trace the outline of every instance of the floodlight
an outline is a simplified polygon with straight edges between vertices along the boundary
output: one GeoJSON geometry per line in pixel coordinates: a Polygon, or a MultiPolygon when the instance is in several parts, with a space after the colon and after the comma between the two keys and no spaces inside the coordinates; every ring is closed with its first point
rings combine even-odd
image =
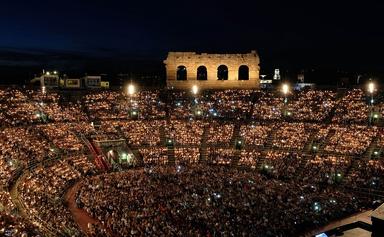
{"type": "Polygon", "coordinates": [[[289,85],[287,84],[283,84],[282,89],[283,94],[286,95],[289,93],[289,85]]]}
{"type": "Polygon", "coordinates": [[[373,82],[369,82],[368,87],[368,92],[372,94],[374,93],[375,89],[375,84],[373,82]]]}
{"type": "Polygon", "coordinates": [[[199,89],[197,85],[193,85],[192,88],[192,93],[195,95],[198,93],[199,89]]]}
{"type": "Polygon", "coordinates": [[[129,84],[127,90],[127,91],[129,95],[133,95],[135,92],[135,86],[133,84],[129,84]]]}

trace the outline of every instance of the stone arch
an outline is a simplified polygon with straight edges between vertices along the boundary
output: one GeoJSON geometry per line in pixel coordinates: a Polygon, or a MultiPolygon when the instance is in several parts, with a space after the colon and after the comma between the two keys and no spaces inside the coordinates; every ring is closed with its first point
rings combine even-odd
{"type": "Polygon", "coordinates": [[[182,81],[187,80],[187,68],[185,66],[181,65],[177,67],[176,78],[177,80],[182,81]]]}
{"type": "Polygon", "coordinates": [[[217,69],[217,79],[220,80],[228,80],[228,67],[225,65],[220,65],[217,69]]]}
{"type": "Polygon", "coordinates": [[[207,68],[204,66],[199,66],[197,69],[197,80],[207,80],[208,78],[207,68]]]}
{"type": "Polygon", "coordinates": [[[238,80],[249,80],[249,67],[246,65],[242,65],[239,67],[238,76],[238,80]]]}

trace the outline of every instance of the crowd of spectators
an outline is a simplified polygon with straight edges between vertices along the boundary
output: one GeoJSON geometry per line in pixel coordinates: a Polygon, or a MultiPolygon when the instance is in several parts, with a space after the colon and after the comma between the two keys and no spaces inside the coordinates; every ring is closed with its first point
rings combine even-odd
{"type": "Polygon", "coordinates": [[[294,178],[298,176],[298,172],[300,169],[301,162],[304,160],[301,156],[296,153],[271,151],[267,151],[265,155],[264,163],[262,167],[263,171],[268,174],[275,178],[280,179],[290,179],[294,178]]]}
{"type": "Polygon", "coordinates": [[[87,121],[87,118],[88,119],[86,115],[82,110],[81,105],[77,103],[68,103],[67,105],[63,106],[56,103],[47,103],[41,102],[43,103],[39,103],[40,108],[48,117],[50,119],[56,122],[74,122],[87,121]]]}
{"type": "Polygon", "coordinates": [[[136,111],[138,119],[158,119],[166,117],[165,102],[160,99],[160,91],[156,90],[151,91],[141,91],[129,96],[128,94],[115,91],[111,92],[103,92],[88,94],[85,98],[84,103],[89,115],[93,119],[101,119],[105,120],[114,119],[125,119],[129,117],[132,111],[136,111]]]}
{"type": "Polygon", "coordinates": [[[245,144],[249,145],[260,146],[264,146],[267,140],[267,138],[273,128],[272,126],[264,125],[257,125],[251,124],[253,125],[245,125],[241,126],[240,131],[240,137],[244,139],[245,144]]]}
{"type": "Polygon", "coordinates": [[[382,191],[384,187],[384,181],[383,177],[384,169],[384,162],[383,158],[378,160],[369,160],[368,162],[364,160],[359,160],[356,168],[352,171],[347,180],[349,185],[356,188],[366,188],[371,189],[378,190],[382,191]]]}
{"type": "Polygon", "coordinates": [[[369,115],[369,106],[366,100],[366,96],[365,92],[361,89],[353,89],[346,92],[346,94],[337,105],[334,116],[332,120],[333,122],[342,123],[367,123],[369,115]]]}
{"type": "Polygon", "coordinates": [[[0,212],[0,235],[3,236],[25,237],[29,237],[34,236],[38,237],[40,235],[38,231],[34,226],[27,222],[23,219],[17,216],[6,213],[0,212]]]}
{"type": "Polygon", "coordinates": [[[18,188],[19,195],[21,200],[24,204],[26,209],[31,217],[31,219],[41,224],[54,233],[66,233],[72,235],[79,235],[79,230],[70,213],[63,204],[61,198],[67,186],[70,182],[78,179],[81,177],[81,173],[65,162],[59,162],[49,167],[39,167],[37,168],[26,176],[24,181],[18,188]]]}
{"type": "Polygon", "coordinates": [[[255,150],[243,149],[240,154],[240,157],[238,163],[239,166],[249,167],[254,169],[257,168],[258,163],[261,156],[261,152],[257,150],[255,150]]]}
{"type": "Polygon", "coordinates": [[[151,147],[149,148],[143,148],[139,149],[139,152],[142,157],[144,164],[149,165],[160,165],[167,164],[168,162],[168,156],[167,149],[164,147],[151,147]]]}
{"type": "Polygon", "coordinates": [[[79,205],[101,221],[117,235],[129,236],[157,234],[162,235],[243,235],[252,231],[267,236],[285,236],[297,232],[304,226],[314,226],[358,210],[365,205],[357,202],[351,193],[339,190],[334,184],[341,183],[355,187],[382,189],[384,185],[384,165],[382,151],[384,147],[384,131],[383,127],[368,125],[369,105],[364,91],[360,89],[346,91],[344,96],[337,97],[337,92],[322,90],[307,90],[290,94],[286,99],[279,93],[250,90],[240,90],[214,91],[193,95],[189,92],[140,91],[131,96],[115,91],[104,91],[88,94],[78,101],[66,102],[59,93],[17,89],[0,90],[0,199],[0,211],[4,211],[0,233],[11,231],[35,233],[20,215],[12,215],[15,209],[8,188],[22,172],[30,171],[19,185],[20,200],[33,221],[46,225],[54,231],[80,235],[79,229],[63,202],[62,197],[67,187],[77,180],[96,173],[96,167],[85,154],[85,140],[94,141],[124,139],[146,168],[124,173],[102,175],[95,178],[86,179],[78,197],[79,205]],[[277,207],[288,211],[284,214],[271,205],[277,196],[277,207]],[[53,164],[43,166],[35,164],[44,160],[50,160],[53,164]],[[119,191],[127,195],[127,199],[121,199],[119,191]],[[312,153],[305,147],[313,143],[312,153]],[[137,111],[137,117],[131,117],[131,111],[137,111]],[[170,189],[158,190],[168,184],[170,189]],[[202,198],[208,193],[213,193],[210,197],[202,198]],[[199,189],[203,183],[207,190],[199,189]],[[198,117],[196,111],[202,112],[198,117]]]}
{"type": "Polygon", "coordinates": [[[0,163],[1,167],[0,172],[0,179],[2,187],[7,187],[9,182],[12,178],[13,172],[19,168],[24,167],[28,164],[34,161],[38,161],[50,157],[54,155],[50,149],[49,142],[38,135],[35,130],[31,128],[19,127],[10,127],[4,129],[0,131],[0,163]]]}
{"type": "Polygon", "coordinates": [[[246,236],[251,233],[257,236],[295,236],[310,228],[324,224],[331,220],[360,210],[365,205],[354,199],[352,194],[341,192],[334,188],[330,187],[323,188],[300,181],[283,181],[276,179],[267,179],[255,172],[222,166],[196,165],[171,168],[144,170],[143,169],[105,175],[83,180],[82,186],[77,197],[77,203],[95,218],[103,223],[115,236],[246,236]]]}
{"type": "Polygon", "coordinates": [[[371,127],[355,125],[345,126],[330,125],[328,133],[332,129],[333,133],[326,141],[324,150],[330,152],[335,152],[341,154],[353,154],[360,155],[367,150],[371,143],[373,138],[377,135],[377,127],[371,127]]]}
{"type": "Polygon", "coordinates": [[[181,148],[175,148],[174,153],[175,151],[175,163],[180,164],[198,163],[200,159],[200,153],[199,148],[185,148],[179,147],[181,148]]]}
{"type": "Polygon", "coordinates": [[[336,103],[335,99],[336,93],[332,91],[322,90],[305,90],[297,94],[293,100],[289,100],[287,108],[288,111],[291,111],[292,115],[291,116],[294,120],[299,121],[304,121],[308,122],[309,121],[322,122],[327,118],[334,107],[336,103]]]}
{"type": "Polygon", "coordinates": [[[235,151],[234,149],[224,148],[220,148],[210,147],[207,152],[208,160],[209,163],[220,165],[228,165],[232,163],[235,158],[235,151]]]}
{"type": "Polygon", "coordinates": [[[150,91],[140,91],[133,96],[132,99],[134,103],[134,105],[133,109],[137,109],[139,112],[140,118],[145,119],[158,119],[165,118],[166,116],[166,103],[160,99],[160,91],[158,90],[154,90],[150,91]]]}
{"type": "Polygon", "coordinates": [[[230,143],[232,138],[233,138],[234,124],[228,123],[220,123],[214,121],[210,123],[208,130],[207,144],[228,144],[230,143]]]}
{"type": "Polygon", "coordinates": [[[123,121],[119,124],[120,128],[123,133],[129,144],[136,146],[151,145],[149,146],[159,145],[161,142],[161,130],[164,129],[165,121],[163,120],[152,120],[150,121],[123,121]]]}
{"type": "Polygon", "coordinates": [[[28,96],[19,89],[8,89],[6,90],[1,90],[1,95],[0,102],[3,118],[2,124],[11,125],[22,125],[29,124],[40,121],[40,113],[39,108],[37,102],[28,100],[28,96]]]}
{"type": "Polygon", "coordinates": [[[311,134],[308,127],[309,125],[302,123],[279,123],[275,125],[275,134],[273,138],[272,145],[273,147],[293,149],[299,149],[299,150],[303,149],[309,138],[311,134]]]}
{"type": "Polygon", "coordinates": [[[56,124],[38,125],[37,128],[46,136],[48,141],[52,142],[55,147],[64,151],[81,151],[84,147],[84,146],[81,141],[77,138],[74,132],[75,130],[71,128],[73,127],[71,123],[54,123],[56,124]]]}
{"type": "Polygon", "coordinates": [[[172,140],[175,144],[179,144],[200,145],[201,143],[202,137],[204,130],[204,123],[200,121],[188,121],[172,120],[165,128],[165,133],[167,138],[172,140]]]}
{"type": "Polygon", "coordinates": [[[275,95],[275,93],[269,92],[261,92],[259,93],[258,94],[258,98],[256,102],[254,104],[252,117],[259,120],[280,120],[282,116],[284,104],[284,98],[279,95],[275,95]]]}
{"type": "Polygon", "coordinates": [[[89,117],[94,120],[95,119],[102,119],[102,120],[106,119],[127,118],[127,112],[123,113],[123,109],[120,105],[121,100],[123,100],[122,93],[117,92],[113,91],[104,91],[96,93],[90,93],[84,97],[84,105],[89,117]]]}
{"type": "Polygon", "coordinates": [[[226,118],[245,118],[251,111],[252,105],[252,99],[254,96],[255,91],[251,90],[226,90],[224,91],[216,91],[211,93],[207,99],[211,104],[211,109],[215,109],[218,114],[218,116],[226,118]]]}
{"type": "Polygon", "coordinates": [[[309,180],[314,183],[328,183],[330,184],[341,181],[343,177],[346,173],[347,169],[351,166],[352,158],[348,156],[336,155],[315,155],[315,156],[307,160],[305,165],[304,172],[311,171],[311,176],[303,174],[304,180],[309,180]]]}
{"type": "Polygon", "coordinates": [[[44,93],[40,90],[36,91],[30,90],[9,89],[7,90],[0,90],[0,111],[2,112],[0,116],[1,125],[9,125],[16,126],[32,124],[50,121],[57,122],[75,122],[84,121],[88,119],[82,108],[81,103],[77,102],[61,103],[61,98],[57,93],[53,92],[48,94],[44,93]]]}
{"type": "Polygon", "coordinates": [[[245,118],[250,115],[253,104],[253,99],[258,91],[250,90],[227,90],[223,91],[209,91],[201,95],[193,95],[190,93],[183,91],[172,92],[169,99],[173,102],[169,104],[172,119],[189,118],[194,116],[198,110],[202,113],[198,115],[200,116],[231,119],[241,118],[245,118]]]}
{"type": "Polygon", "coordinates": [[[177,119],[184,119],[189,118],[193,116],[194,112],[192,108],[196,109],[197,103],[198,105],[198,101],[196,98],[192,98],[187,92],[183,91],[176,91],[174,92],[169,94],[169,100],[170,100],[167,106],[170,112],[170,115],[169,115],[172,120],[177,119]]]}

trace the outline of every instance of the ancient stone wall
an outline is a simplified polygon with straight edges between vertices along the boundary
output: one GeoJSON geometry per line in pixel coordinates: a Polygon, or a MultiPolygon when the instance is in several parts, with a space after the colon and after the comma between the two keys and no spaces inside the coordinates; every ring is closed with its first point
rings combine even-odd
{"type": "Polygon", "coordinates": [[[195,85],[202,89],[253,89],[259,87],[259,57],[255,50],[250,53],[244,54],[211,54],[203,53],[199,54],[194,52],[169,52],[167,59],[164,62],[166,66],[167,78],[167,88],[188,89],[195,85]],[[225,65],[228,70],[228,80],[219,80],[218,75],[218,69],[221,65],[225,65]],[[201,66],[206,67],[207,73],[207,80],[198,80],[198,68],[201,66]],[[248,80],[239,80],[239,67],[248,68],[248,80]],[[182,78],[183,71],[178,75],[178,69],[183,67],[185,67],[186,71],[186,80],[178,80],[182,78]]]}

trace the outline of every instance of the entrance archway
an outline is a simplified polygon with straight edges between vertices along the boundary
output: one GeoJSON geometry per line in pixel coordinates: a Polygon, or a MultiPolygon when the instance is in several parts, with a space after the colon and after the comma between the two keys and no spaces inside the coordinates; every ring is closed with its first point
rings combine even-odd
{"type": "Polygon", "coordinates": [[[184,66],[178,66],[177,71],[177,80],[187,80],[187,68],[184,66]]]}
{"type": "Polygon", "coordinates": [[[199,66],[197,70],[197,80],[207,80],[207,68],[204,66],[199,66]]]}
{"type": "Polygon", "coordinates": [[[225,65],[221,65],[218,67],[217,76],[218,80],[228,80],[228,67],[225,65]]]}
{"type": "Polygon", "coordinates": [[[245,65],[241,65],[239,68],[238,76],[238,80],[249,80],[249,67],[245,65]]]}

